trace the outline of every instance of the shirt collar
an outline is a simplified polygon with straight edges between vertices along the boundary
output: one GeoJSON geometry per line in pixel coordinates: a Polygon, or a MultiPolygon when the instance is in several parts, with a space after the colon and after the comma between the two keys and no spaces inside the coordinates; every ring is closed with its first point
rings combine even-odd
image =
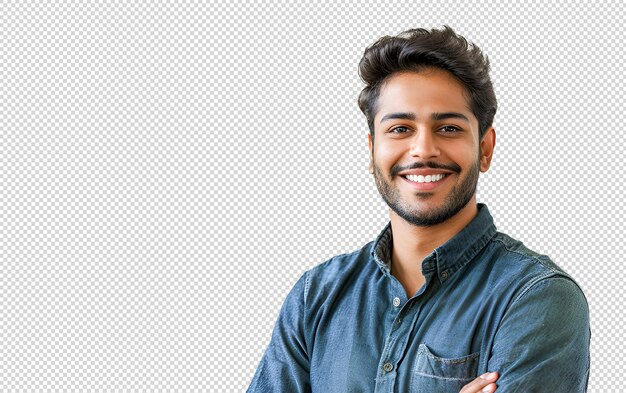
{"type": "MultiPolygon", "coordinates": [[[[478,215],[464,228],[452,238],[436,249],[422,261],[422,272],[426,276],[436,273],[442,283],[446,281],[457,271],[474,258],[495,235],[496,229],[493,219],[486,205],[478,204],[478,215]]],[[[374,241],[371,254],[377,264],[384,274],[389,276],[392,246],[392,234],[391,223],[389,222],[374,241]]]]}

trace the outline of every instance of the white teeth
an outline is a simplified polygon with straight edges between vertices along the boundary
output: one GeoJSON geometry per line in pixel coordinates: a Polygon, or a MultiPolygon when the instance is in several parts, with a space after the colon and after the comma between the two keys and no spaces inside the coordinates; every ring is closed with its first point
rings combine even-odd
{"type": "Polygon", "coordinates": [[[404,177],[413,182],[422,183],[436,182],[439,181],[445,177],[445,174],[437,174],[433,175],[428,175],[424,176],[420,175],[407,175],[404,177]]]}

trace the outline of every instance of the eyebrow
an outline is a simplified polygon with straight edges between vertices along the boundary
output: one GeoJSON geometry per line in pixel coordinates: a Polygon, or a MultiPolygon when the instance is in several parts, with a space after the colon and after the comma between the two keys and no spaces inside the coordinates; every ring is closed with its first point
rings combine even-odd
{"type": "Polygon", "coordinates": [[[417,118],[416,117],[414,113],[406,112],[397,112],[395,113],[389,113],[382,117],[379,123],[382,123],[389,120],[396,119],[410,120],[414,120],[417,118]]]}
{"type": "Polygon", "coordinates": [[[431,115],[431,119],[435,121],[443,120],[452,118],[464,120],[468,122],[470,122],[469,118],[465,115],[461,113],[455,112],[446,112],[442,113],[434,113],[431,115]]]}
{"type": "MultiPolygon", "coordinates": [[[[433,113],[430,118],[434,121],[438,121],[448,119],[460,119],[465,121],[470,122],[469,118],[465,115],[461,113],[455,112],[445,112],[441,113],[433,113]]],[[[415,120],[416,118],[415,114],[410,112],[398,112],[394,113],[389,113],[382,117],[379,123],[382,123],[389,120],[396,119],[411,120],[415,120]]]]}

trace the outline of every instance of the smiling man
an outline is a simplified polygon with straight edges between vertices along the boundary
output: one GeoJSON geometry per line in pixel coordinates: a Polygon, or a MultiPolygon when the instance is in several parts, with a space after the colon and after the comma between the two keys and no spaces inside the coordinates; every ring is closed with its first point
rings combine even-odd
{"type": "Polygon", "coordinates": [[[379,191],[389,207],[390,222],[373,242],[350,254],[339,255],[305,273],[290,292],[282,308],[268,347],[248,392],[493,392],[497,388],[498,392],[585,392],[589,373],[589,315],[585,297],[575,281],[546,256],[530,251],[523,244],[497,231],[486,205],[477,204],[475,195],[479,173],[489,170],[496,139],[492,124],[497,105],[489,73],[489,64],[481,50],[447,27],[440,30],[413,29],[392,37],[383,37],[367,49],[360,63],[360,74],[366,85],[358,100],[369,124],[370,169],[379,191]]]}

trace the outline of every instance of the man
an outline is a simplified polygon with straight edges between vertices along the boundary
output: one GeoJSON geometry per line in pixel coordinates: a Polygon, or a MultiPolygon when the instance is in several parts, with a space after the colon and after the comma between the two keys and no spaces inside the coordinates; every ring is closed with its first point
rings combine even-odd
{"type": "Polygon", "coordinates": [[[489,170],[496,139],[492,124],[497,105],[489,73],[489,62],[480,49],[446,27],[440,30],[413,29],[394,37],[383,37],[366,50],[358,68],[365,85],[358,102],[369,123],[370,169],[380,193],[390,208],[390,222],[375,240],[354,253],[337,256],[305,273],[286,298],[268,347],[251,384],[249,392],[468,392],[493,391],[506,392],[585,392],[589,370],[589,322],[587,301],[577,284],[548,258],[527,249],[519,242],[497,231],[487,207],[476,202],[475,194],[479,173],[489,170]]]}

